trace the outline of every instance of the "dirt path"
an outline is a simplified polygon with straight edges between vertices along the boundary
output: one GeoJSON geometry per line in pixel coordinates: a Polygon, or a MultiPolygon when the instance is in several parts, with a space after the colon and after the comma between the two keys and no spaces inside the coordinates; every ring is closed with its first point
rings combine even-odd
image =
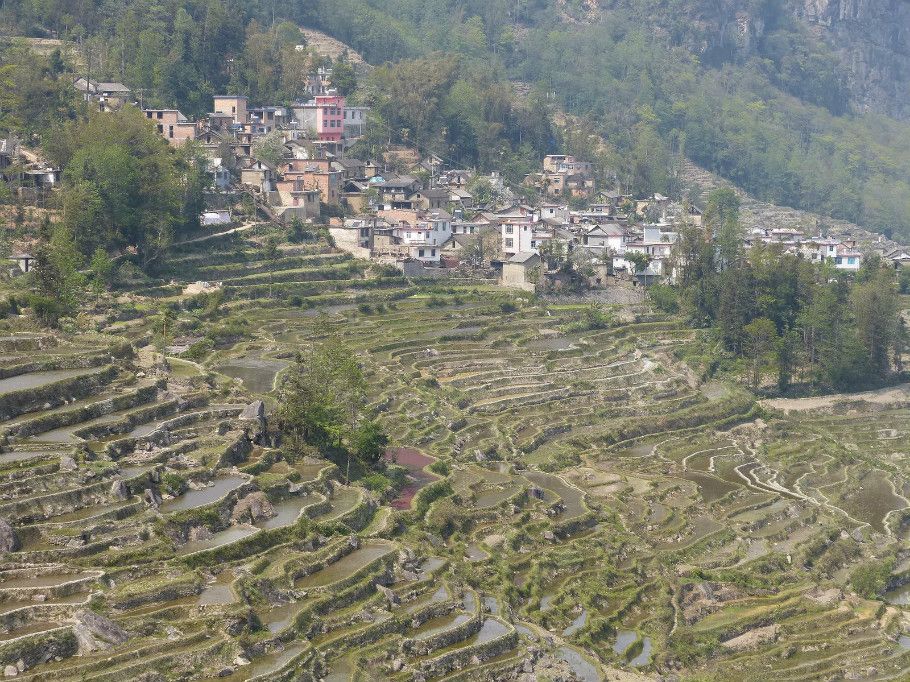
{"type": "Polygon", "coordinates": [[[302,27],[300,29],[306,40],[308,46],[315,48],[320,54],[336,59],[347,49],[348,54],[348,58],[351,63],[358,66],[368,65],[361,55],[351,47],[340,41],[324,33],[314,29],[302,27]]]}
{"type": "Polygon", "coordinates": [[[761,406],[786,412],[797,412],[824,409],[857,402],[879,405],[887,405],[910,402],[910,383],[871,391],[849,394],[836,394],[815,397],[794,399],[772,399],[760,401],[761,406]]]}
{"type": "Polygon", "coordinates": [[[179,246],[188,244],[197,243],[241,232],[248,230],[257,225],[261,224],[261,220],[256,222],[247,222],[240,226],[223,232],[215,233],[176,243],[172,246],[179,246]]]}

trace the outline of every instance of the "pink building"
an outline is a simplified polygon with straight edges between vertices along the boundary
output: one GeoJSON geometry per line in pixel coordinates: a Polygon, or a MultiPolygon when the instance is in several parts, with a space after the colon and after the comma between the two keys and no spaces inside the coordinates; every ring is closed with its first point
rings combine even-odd
{"type": "Polygon", "coordinates": [[[333,94],[315,96],[315,101],[317,108],[317,132],[320,140],[340,142],[344,131],[344,119],[345,97],[333,94]]]}
{"type": "Polygon", "coordinates": [[[344,134],[345,98],[332,92],[324,95],[317,95],[313,101],[303,104],[295,104],[291,108],[294,119],[306,130],[314,131],[318,140],[325,142],[341,142],[344,134]]]}
{"type": "Polygon", "coordinates": [[[195,139],[198,127],[196,123],[188,120],[182,113],[177,110],[161,109],[163,110],[143,110],[146,118],[154,122],[157,130],[172,146],[179,146],[188,140],[195,139]]]}

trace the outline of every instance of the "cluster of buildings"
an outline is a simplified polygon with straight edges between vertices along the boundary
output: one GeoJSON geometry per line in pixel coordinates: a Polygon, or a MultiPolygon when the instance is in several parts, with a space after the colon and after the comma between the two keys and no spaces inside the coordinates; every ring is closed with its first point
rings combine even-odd
{"type": "Polygon", "coordinates": [[[819,235],[815,236],[807,236],[800,231],[792,228],[777,228],[775,229],[754,229],[746,239],[747,248],[759,243],[781,245],[786,252],[796,254],[814,263],[830,262],[836,270],[855,271],[860,268],[864,255],[858,248],[855,240],[849,239],[844,241],[819,235]]]}
{"type": "MultiPolygon", "coordinates": [[[[596,192],[591,166],[570,156],[554,155],[544,158],[541,172],[529,175],[524,184],[542,182],[539,202],[527,203],[508,189],[497,172],[479,178],[470,170],[443,170],[435,156],[415,163],[413,175],[384,175],[376,164],[366,164],[358,174],[364,177],[347,181],[346,190],[360,190],[361,203],[353,203],[357,216],[331,220],[330,231],[338,247],[361,257],[399,265],[410,262],[426,268],[452,268],[483,263],[498,271],[502,284],[530,290],[540,287],[541,275],[555,277],[560,263],[583,264],[588,286],[602,286],[618,275],[644,284],[675,279],[673,252],[682,223],[702,225],[702,214],[696,207],[677,203],[658,193],[644,199],[616,192],[596,192]],[[480,178],[490,185],[496,199],[479,206],[468,189],[480,178]],[[421,171],[431,177],[426,188],[414,177],[421,171]],[[587,198],[586,202],[570,202],[581,195],[587,198]]],[[[864,258],[854,241],[805,235],[796,229],[755,230],[745,237],[746,249],[760,243],[774,243],[813,262],[829,262],[837,270],[856,271],[864,258]]],[[[910,254],[902,254],[909,264],[910,254]]]]}
{"type": "Polygon", "coordinates": [[[258,204],[271,217],[284,220],[298,218],[305,220],[318,217],[322,205],[341,205],[345,180],[367,180],[358,169],[342,162],[345,150],[364,135],[368,124],[368,107],[348,106],[345,98],[331,88],[331,69],[321,68],[308,76],[305,88],[307,98],[288,106],[252,106],[247,97],[238,95],[214,96],[212,112],[192,120],[177,109],[144,108],[128,87],[120,83],[97,82],[86,78],[78,78],[73,85],[84,99],[103,112],[114,111],[135,103],[164,139],[175,148],[194,140],[205,150],[215,186],[221,192],[240,191],[253,194],[258,204]],[[283,147],[277,155],[257,155],[257,140],[272,134],[280,136],[283,147]]]}
{"type": "MultiPolygon", "coordinates": [[[[554,276],[568,260],[583,267],[588,286],[604,286],[615,275],[646,283],[674,280],[672,253],[682,223],[701,225],[701,212],[658,194],[642,199],[616,192],[598,191],[592,164],[569,155],[546,155],[539,170],[525,177],[520,195],[508,187],[497,172],[480,177],[472,170],[446,168],[438,156],[425,157],[408,148],[389,148],[379,160],[362,160],[345,155],[350,145],[365,134],[369,110],[347,105],[346,99],[331,88],[331,72],[322,68],[310,76],[306,88],[309,99],[287,106],[251,106],[246,96],[215,96],[211,113],[192,121],[176,109],[140,109],[169,145],[180,146],[192,140],[205,151],[216,190],[228,196],[253,195],[257,206],[274,219],[311,221],[325,214],[327,206],[335,209],[328,228],[337,246],[359,257],[423,270],[482,266],[497,271],[503,284],[529,290],[539,287],[542,276],[554,276]],[[476,201],[470,188],[484,185],[483,201],[476,201]],[[268,155],[258,142],[269,136],[268,155]],[[539,197],[534,203],[524,199],[529,193],[539,197]]],[[[746,247],[772,242],[813,262],[829,262],[839,270],[856,271],[864,258],[854,242],[817,236],[809,238],[796,229],[753,230],[746,238],[746,247]]],[[[24,168],[14,163],[19,150],[14,140],[0,140],[0,177],[15,165],[20,179],[37,187],[54,187],[60,172],[35,161],[24,168]]],[[[133,94],[125,85],[79,78],[73,86],[103,112],[134,104],[133,94]]],[[[204,227],[230,223],[230,211],[215,206],[200,217],[204,227]]],[[[910,263],[910,253],[884,254],[898,266],[910,263]]]]}

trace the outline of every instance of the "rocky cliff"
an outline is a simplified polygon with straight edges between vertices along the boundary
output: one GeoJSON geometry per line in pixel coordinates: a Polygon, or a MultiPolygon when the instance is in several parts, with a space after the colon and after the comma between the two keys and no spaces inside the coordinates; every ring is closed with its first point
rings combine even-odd
{"type": "MultiPolygon", "coordinates": [[[[615,11],[631,14],[653,29],[656,38],[689,49],[707,65],[716,66],[732,61],[741,63],[753,58],[765,60],[771,70],[778,70],[776,81],[786,89],[804,79],[820,79],[822,90],[829,83],[849,97],[850,109],[856,112],[877,112],[903,119],[910,119],[910,0],[762,0],[751,2],[736,0],[689,0],[668,5],[650,0],[587,0],[588,17],[601,17],[615,11]],[[803,58],[804,73],[793,71],[792,56],[813,55],[814,60],[803,58]],[[791,55],[791,64],[782,64],[786,54],[791,55]]],[[[809,99],[814,103],[830,106],[830,102],[809,99]]]]}
{"type": "Polygon", "coordinates": [[[793,0],[793,13],[830,46],[841,62],[841,67],[847,79],[855,106],[859,111],[877,111],[901,118],[910,118],[910,3],[905,0],[793,0]]]}

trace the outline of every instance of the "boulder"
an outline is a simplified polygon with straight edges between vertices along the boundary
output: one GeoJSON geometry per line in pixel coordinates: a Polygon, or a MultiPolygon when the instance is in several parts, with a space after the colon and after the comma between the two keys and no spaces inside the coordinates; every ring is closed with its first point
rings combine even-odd
{"type": "Polygon", "coordinates": [[[254,492],[249,494],[237,502],[232,510],[231,517],[232,522],[237,523],[243,523],[245,522],[254,523],[269,519],[276,515],[271,503],[263,492],[254,492]]]}
{"type": "Polygon", "coordinates": [[[264,419],[265,415],[265,405],[263,401],[257,400],[247,405],[243,410],[240,416],[240,419],[249,420],[257,420],[264,419]]]}
{"type": "Polygon", "coordinates": [[[376,583],[375,587],[385,598],[390,606],[394,606],[400,604],[400,599],[392,590],[385,586],[378,583],[376,583]]]}
{"type": "Polygon", "coordinates": [[[62,472],[73,472],[78,469],[78,465],[75,460],[71,457],[67,456],[61,456],[59,464],[59,470],[62,472]]]}
{"type": "Polygon", "coordinates": [[[19,672],[15,665],[7,665],[4,669],[4,677],[16,677],[19,673],[19,672]]]}
{"type": "Polygon", "coordinates": [[[18,536],[14,529],[6,519],[0,519],[0,553],[6,553],[16,551],[20,545],[18,536]]]}
{"type": "Polygon", "coordinates": [[[129,491],[124,481],[120,479],[117,479],[112,482],[110,494],[113,499],[121,501],[128,499],[129,495],[129,491]]]}
{"type": "Polygon", "coordinates": [[[162,499],[159,493],[153,488],[146,488],[143,494],[143,498],[147,506],[157,509],[161,505],[162,499]]]}
{"type": "Polygon", "coordinates": [[[113,646],[121,644],[130,638],[131,634],[109,619],[89,610],[84,609],[77,612],[75,616],[76,624],[72,627],[77,640],[80,655],[96,651],[109,649],[113,646]]]}
{"type": "Polygon", "coordinates": [[[205,526],[193,526],[188,533],[188,540],[195,542],[195,541],[208,540],[212,538],[214,533],[205,526]]]}

